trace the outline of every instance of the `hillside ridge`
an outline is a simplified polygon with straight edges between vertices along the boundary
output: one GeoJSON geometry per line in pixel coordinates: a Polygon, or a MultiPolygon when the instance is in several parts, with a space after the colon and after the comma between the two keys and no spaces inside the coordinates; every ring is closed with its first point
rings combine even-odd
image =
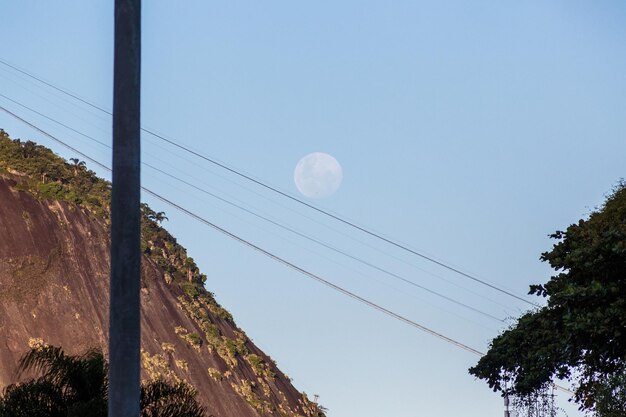
{"type": "MultiPolygon", "coordinates": [[[[110,183],[98,177],[76,158],[67,162],[48,149],[29,141],[12,140],[5,131],[0,130],[0,243],[0,333],[7,336],[0,344],[0,388],[12,383],[18,358],[32,345],[44,343],[61,346],[70,354],[99,345],[106,353],[108,314],[110,183]]],[[[186,250],[160,225],[166,216],[142,203],[142,353],[142,379],[161,377],[188,382],[198,390],[200,400],[214,417],[257,416],[311,417],[324,415],[319,407],[294,388],[272,359],[260,350],[235,323],[231,314],[216,302],[213,294],[203,287],[206,279],[186,250]]]]}

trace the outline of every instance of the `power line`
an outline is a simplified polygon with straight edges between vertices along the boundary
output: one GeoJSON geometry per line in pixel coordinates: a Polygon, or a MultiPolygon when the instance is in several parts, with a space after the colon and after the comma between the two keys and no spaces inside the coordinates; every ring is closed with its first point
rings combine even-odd
{"type": "Polygon", "coordinates": [[[105,165],[90,157],[76,148],[62,141],[56,137],[23,118],[0,105],[0,110],[1,110],[18,120],[34,129],[49,138],[74,152],[109,172],[111,172],[111,168],[105,165]]]}
{"type": "MultiPolygon", "coordinates": [[[[455,304],[482,315],[498,322],[505,323],[506,321],[486,312],[471,306],[446,295],[423,286],[388,270],[380,267],[363,259],[350,254],[342,250],[282,224],[217,195],[211,192],[163,170],[145,162],[140,163],[162,174],[238,209],[294,234],[340,254],[396,279],[401,281],[455,304]]],[[[0,93],[1,97],[67,129],[107,148],[111,149],[111,146],[89,135],[83,133],[59,121],[20,103],[0,93]]]]}
{"type": "MultiPolygon", "coordinates": [[[[192,218],[208,226],[234,240],[312,279],[338,292],[356,300],[386,315],[442,340],[450,344],[469,352],[482,357],[486,354],[463,343],[451,338],[392,311],[376,303],[364,298],[313,273],[292,263],[285,259],[268,251],[257,245],[217,225],[147,188],[142,186],[142,190],[163,202],[180,211],[192,218]]],[[[110,168],[26,120],[5,108],[0,105],[0,110],[3,111],[65,147],[80,155],[100,167],[110,172],[110,168]]],[[[563,392],[574,395],[574,392],[557,384],[551,384],[563,392]]]]}
{"type": "MultiPolygon", "coordinates": [[[[395,319],[401,321],[440,339],[479,356],[483,356],[483,353],[461,342],[457,341],[431,329],[394,312],[378,304],[368,300],[313,273],[292,263],[281,257],[225,229],[190,211],[159,194],[147,188],[142,186],[142,190],[170,206],[182,212],[192,218],[208,226],[234,240],[298,272],[358,301],[395,319]]],[[[87,160],[108,171],[111,172],[111,168],[84,153],[14,113],[1,106],[0,109],[11,116],[24,123],[56,142],[81,156],[87,160]]]]}
{"type": "MultiPolygon", "coordinates": [[[[506,308],[507,306],[489,298],[484,295],[461,286],[454,282],[423,269],[403,259],[383,251],[375,247],[337,230],[330,228],[332,230],[356,242],[371,248],[421,271],[456,286],[477,296],[506,308]]],[[[0,93],[0,97],[5,99],[44,118],[57,124],[73,132],[105,147],[110,148],[109,145],[89,135],[87,135],[59,121],[48,116],[5,95],[0,93]]],[[[292,232],[299,235],[296,231],[285,227],[255,213],[251,212],[216,195],[183,180],[168,173],[161,171],[164,175],[169,176],[215,198],[240,209],[292,232]]],[[[307,236],[302,236],[305,238],[367,265],[367,262],[353,257],[335,248],[326,245],[318,241],[307,236]]],[[[488,317],[501,322],[507,322],[497,317],[476,309],[451,299],[450,301],[468,308],[488,317]]],[[[273,202],[283,208],[290,210],[307,219],[329,228],[329,226],[279,203],[273,202]]],[[[214,173],[215,175],[256,195],[265,198],[266,197],[227,178],[214,173]]],[[[381,272],[397,278],[401,280],[405,279],[385,270],[381,272]]],[[[407,283],[422,288],[426,291],[430,292],[432,291],[410,281],[406,280],[407,283]]],[[[143,162],[141,163],[160,172],[160,170],[149,164],[143,162]]],[[[374,266],[371,268],[380,269],[374,266]]],[[[439,295],[435,292],[432,293],[439,295]]]]}
{"type": "MultiPolygon", "coordinates": [[[[227,236],[276,261],[331,288],[391,317],[431,335],[457,347],[482,357],[486,354],[463,343],[442,334],[392,311],[376,303],[366,299],[317,275],[294,264],[258,246],[253,243],[230,232],[158,194],[142,186],[144,191],[174,208],[227,236]]],[[[564,387],[553,383],[554,387],[573,396],[574,392],[564,387]]]]}
{"type": "Polygon", "coordinates": [[[539,306],[511,292],[494,285],[446,264],[431,257],[414,250],[405,245],[398,243],[379,234],[371,231],[354,223],[288,194],[278,189],[213,159],[169,139],[148,129],[142,128],[143,131],[156,137],[174,146],[198,157],[210,163],[220,167],[230,172],[302,205],[314,210],[335,220],[345,224],[362,232],[435,264],[488,287],[492,289],[517,299],[533,306],[539,306]]]}
{"type": "Polygon", "coordinates": [[[0,63],[8,67],[40,82],[77,100],[91,107],[107,114],[112,115],[112,112],[96,105],[82,98],[77,95],[59,87],[47,81],[17,67],[1,59],[0,58],[0,63]]]}
{"type": "MultiPolygon", "coordinates": [[[[284,197],[288,199],[318,212],[337,221],[402,250],[419,257],[466,278],[535,307],[539,307],[539,305],[498,286],[477,277],[413,249],[404,244],[395,241],[380,234],[367,229],[341,217],[282,191],[255,178],[216,160],[191,149],[172,140],[150,129],[141,127],[142,131],[151,135],[167,143],[199,158],[284,197]]],[[[0,63],[38,81],[93,108],[111,115],[111,112],[84,99],[75,94],[54,85],[30,73],[12,65],[0,59],[0,63]]]]}
{"type": "Polygon", "coordinates": [[[249,241],[234,234],[199,216],[150,190],[143,188],[147,193],[206,225],[260,253],[290,268],[331,288],[389,316],[412,326],[429,334],[465,350],[480,356],[485,354],[460,342],[446,336],[383,307],[331,282],[280,257],[260,247],[249,241]]]}
{"type": "Polygon", "coordinates": [[[1,97],[15,104],[36,114],[65,128],[94,142],[109,149],[111,149],[110,145],[95,138],[91,136],[85,134],[63,123],[40,112],[17,101],[12,99],[1,93],[0,92],[0,97],[1,97]]]}
{"type": "Polygon", "coordinates": [[[195,189],[234,207],[292,233],[349,258],[394,278],[421,289],[427,292],[494,320],[505,323],[506,321],[474,307],[421,285],[392,272],[386,269],[382,268],[363,259],[350,254],[340,249],[305,234],[252,211],[193,184],[186,181],[149,164],[145,163],[145,165],[152,169],[195,189]]]}

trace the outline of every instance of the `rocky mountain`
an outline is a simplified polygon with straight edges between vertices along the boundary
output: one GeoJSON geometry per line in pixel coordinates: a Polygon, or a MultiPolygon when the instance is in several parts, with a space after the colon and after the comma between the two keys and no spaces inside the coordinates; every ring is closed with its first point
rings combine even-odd
{"type": "MultiPolygon", "coordinates": [[[[91,347],[107,348],[109,256],[109,212],[110,184],[98,178],[78,159],[68,163],[45,148],[28,141],[12,140],[0,129],[0,389],[15,381],[16,366],[20,356],[32,346],[44,343],[62,347],[69,354],[80,353],[91,347]]],[[[295,389],[269,356],[262,352],[235,323],[232,317],[203,286],[206,279],[183,247],[160,224],[164,217],[144,204],[142,227],[142,345],[142,379],[159,377],[186,381],[198,390],[198,398],[214,417],[323,416],[317,405],[295,389]]]]}

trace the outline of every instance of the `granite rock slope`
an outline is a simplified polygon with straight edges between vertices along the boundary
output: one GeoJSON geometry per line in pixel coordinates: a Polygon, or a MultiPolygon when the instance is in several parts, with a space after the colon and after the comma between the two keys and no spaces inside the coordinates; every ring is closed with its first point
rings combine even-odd
{"type": "MultiPolygon", "coordinates": [[[[72,194],[70,199],[51,198],[37,189],[48,190],[51,179],[34,177],[11,167],[13,159],[4,158],[0,146],[0,389],[15,381],[16,364],[21,355],[31,346],[43,343],[60,346],[69,354],[79,353],[91,347],[101,346],[106,355],[108,314],[109,237],[107,212],[82,203],[72,194]]],[[[323,416],[317,406],[294,388],[272,360],[256,346],[234,322],[231,315],[214,300],[213,295],[202,286],[206,278],[176,240],[160,226],[159,215],[145,205],[142,232],[143,248],[141,301],[142,315],[142,379],[164,377],[173,380],[183,380],[197,388],[199,399],[214,417],[307,416],[323,416]]],[[[85,168],[73,166],[55,156],[57,163],[66,164],[70,172],[85,168]]],[[[58,187],[70,187],[57,178],[58,187]]]]}

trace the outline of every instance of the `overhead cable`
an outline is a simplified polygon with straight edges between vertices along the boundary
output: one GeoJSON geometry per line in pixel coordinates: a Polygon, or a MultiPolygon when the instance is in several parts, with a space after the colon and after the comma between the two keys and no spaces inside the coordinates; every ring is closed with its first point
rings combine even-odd
{"type": "MultiPolygon", "coordinates": [[[[224,203],[236,208],[305,239],[324,247],[376,270],[385,274],[443,299],[491,319],[502,323],[506,323],[506,321],[491,314],[471,306],[446,295],[421,285],[388,270],[371,263],[363,259],[350,254],[342,250],[282,224],[228,200],[161,169],[145,162],[140,162],[145,166],[192,188],[210,196],[224,203]]],[[[67,129],[107,148],[111,149],[111,146],[89,135],[83,133],[59,121],[20,103],[0,93],[1,97],[67,129]]],[[[18,115],[11,114],[15,117],[18,115]]]]}
{"type": "MultiPolygon", "coordinates": [[[[234,240],[312,279],[340,293],[356,300],[386,315],[411,326],[428,334],[466,351],[482,357],[486,354],[463,343],[442,334],[390,310],[376,303],[364,298],[313,273],[292,263],[285,259],[268,251],[257,245],[217,225],[147,188],[142,186],[142,190],[163,202],[180,211],[192,218],[208,226],[234,240]]],[[[1,110],[34,129],[63,146],[69,149],[98,166],[110,172],[110,168],[84,153],[5,108],[0,105],[1,110]]],[[[557,384],[553,384],[554,387],[573,396],[574,392],[557,384]]]]}
{"type": "MultiPolygon", "coordinates": [[[[465,350],[482,357],[483,353],[461,342],[457,341],[381,306],[327,280],[261,247],[225,229],[190,211],[159,194],[147,188],[142,186],[143,191],[194,219],[206,225],[236,241],[298,272],[358,301],[391,317],[465,350]]],[[[1,106],[0,109],[11,116],[24,123],[49,138],[98,166],[111,173],[111,168],[40,128],[18,115],[1,106]]]]}
{"type": "MultiPolygon", "coordinates": [[[[191,149],[164,136],[150,129],[141,127],[142,131],[155,137],[171,145],[236,175],[297,203],[362,232],[368,235],[439,266],[466,278],[523,302],[534,307],[539,307],[539,304],[530,301],[512,292],[477,277],[411,248],[406,245],[393,240],[359,225],[280,190],[238,170],[216,160],[191,149]]],[[[0,63],[42,83],[87,105],[102,112],[112,115],[111,112],[84,99],[77,95],[57,86],[0,59],[0,63]]]]}
{"type": "MultiPolygon", "coordinates": [[[[443,299],[494,320],[503,323],[507,321],[443,294],[421,285],[402,276],[373,264],[363,259],[350,254],[342,250],[275,221],[271,219],[246,208],[227,199],[219,196],[207,190],[145,162],[140,163],[149,168],[216,199],[222,202],[238,209],[287,231],[340,254],[344,256],[401,281],[418,288],[443,299]]],[[[1,97],[38,115],[81,136],[107,148],[111,149],[111,146],[97,139],[59,121],[0,93],[1,97]]]]}

